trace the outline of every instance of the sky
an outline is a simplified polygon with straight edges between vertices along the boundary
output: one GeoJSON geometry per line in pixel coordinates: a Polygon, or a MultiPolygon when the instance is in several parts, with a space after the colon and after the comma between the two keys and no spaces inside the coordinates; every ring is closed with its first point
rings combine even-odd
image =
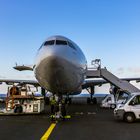
{"type": "Polygon", "coordinates": [[[89,66],[92,59],[101,59],[102,63],[102,67],[106,67],[110,71],[120,77],[140,77],[140,66],[139,62],[140,58],[140,7],[140,0],[0,0],[0,78],[21,79],[34,79],[34,74],[31,72],[18,72],[12,68],[16,63],[20,65],[25,64],[33,64],[38,49],[44,40],[50,36],[55,35],[62,35],[67,37],[74,41],[83,51],[87,59],[89,66]]]}

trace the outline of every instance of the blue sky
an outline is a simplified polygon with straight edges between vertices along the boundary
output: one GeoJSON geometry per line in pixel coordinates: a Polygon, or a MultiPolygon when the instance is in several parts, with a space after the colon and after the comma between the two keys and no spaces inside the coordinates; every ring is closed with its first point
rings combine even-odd
{"type": "Polygon", "coordinates": [[[140,76],[140,65],[139,63],[140,57],[140,1],[139,0],[0,0],[0,66],[1,64],[0,73],[0,78],[27,79],[33,79],[33,73],[29,72],[18,72],[12,69],[16,62],[19,64],[33,64],[34,60],[37,50],[45,39],[50,36],[58,34],[65,36],[71,39],[78,44],[85,54],[89,65],[91,60],[99,57],[102,61],[103,66],[105,66],[111,71],[121,77],[129,77],[140,76]]]}

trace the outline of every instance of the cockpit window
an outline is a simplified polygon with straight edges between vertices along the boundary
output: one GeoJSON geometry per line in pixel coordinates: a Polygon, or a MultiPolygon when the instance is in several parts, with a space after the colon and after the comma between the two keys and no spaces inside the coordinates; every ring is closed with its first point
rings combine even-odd
{"type": "Polygon", "coordinates": [[[56,45],[67,45],[67,41],[60,40],[56,40],[56,45]]]}
{"type": "Polygon", "coordinates": [[[44,46],[50,45],[54,45],[55,40],[49,40],[51,41],[46,41],[44,44],[44,46]]]}
{"type": "Polygon", "coordinates": [[[68,42],[69,46],[74,49],[76,50],[75,46],[70,42],[68,42]]]}

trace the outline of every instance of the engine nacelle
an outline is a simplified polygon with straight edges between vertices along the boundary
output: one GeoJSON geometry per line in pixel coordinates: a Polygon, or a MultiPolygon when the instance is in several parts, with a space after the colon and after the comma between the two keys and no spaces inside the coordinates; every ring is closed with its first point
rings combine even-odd
{"type": "Polygon", "coordinates": [[[80,88],[73,92],[68,95],[77,95],[81,93],[82,92],[82,88],[80,86],[80,88]]]}

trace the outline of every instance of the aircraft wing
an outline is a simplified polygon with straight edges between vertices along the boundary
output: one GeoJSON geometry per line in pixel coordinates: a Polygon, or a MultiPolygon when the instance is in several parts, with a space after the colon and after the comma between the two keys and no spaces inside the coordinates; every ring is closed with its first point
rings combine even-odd
{"type": "Polygon", "coordinates": [[[95,79],[97,80],[93,79],[95,80],[90,80],[86,79],[82,85],[82,89],[83,89],[93,86],[101,86],[103,84],[109,83],[105,80],[101,79],[95,79]]]}
{"type": "MultiPolygon", "coordinates": [[[[15,83],[22,85],[24,84],[28,84],[36,86],[40,86],[38,82],[39,81],[33,80],[19,80],[5,79],[0,79],[0,84],[5,83],[8,85],[13,85],[15,83]]],[[[103,79],[90,79],[92,80],[88,79],[85,79],[84,83],[82,85],[82,89],[83,89],[93,86],[102,86],[104,84],[110,83],[109,82],[103,79]]],[[[140,82],[140,78],[120,78],[121,80],[125,80],[129,82],[129,81],[133,81],[140,82]]]]}
{"type": "Polygon", "coordinates": [[[7,84],[8,85],[13,85],[15,83],[22,85],[24,84],[28,84],[36,86],[40,86],[38,82],[35,80],[18,80],[4,79],[0,79],[0,84],[4,83],[3,82],[7,84]]]}
{"type": "Polygon", "coordinates": [[[86,74],[86,78],[87,78],[83,84],[83,87],[89,87],[93,85],[101,85],[106,83],[110,83],[120,88],[128,89],[129,87],[129,91],[131,88],[131,92],[133,88],[133,91],[139,91],[139,89],[138,89],[131,84],[129,83],[128,82],[133,81],[139,82],[140,80],[140,78],[136,77],[138,78],[119,78],[110,72],[105,68],[99,68],[97,69],[88,69],[86,74]],[[94,78],[104,78],[100,80],[90,80],[94,78]],[[125,81],[129,81],[127,82],[125,81]],[[106,80],[103,80],[104,79],[106,80]]]}
{"type": "MultiPolygon", "coordinates": [[[[84,83],[82,85],[82,89],[83,89],[93,86],[102,86],[104,84],[110,83],[109,82],[103,79],[95,79],[89,80],[91,79],[85,79],[84,83]]],[[[140,78],[119,78],[122,80],[129,81],[127,82],[133,81],[140,82],[140,78]]]]}

